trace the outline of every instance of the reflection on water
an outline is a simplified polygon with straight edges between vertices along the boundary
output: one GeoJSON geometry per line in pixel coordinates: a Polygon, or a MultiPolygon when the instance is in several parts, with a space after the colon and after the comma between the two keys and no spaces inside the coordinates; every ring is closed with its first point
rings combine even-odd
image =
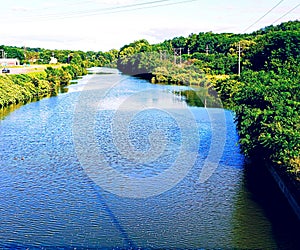
{"type": "Polygon", "coordinates": [[[10,105],[9,107],[5,108],[0,108],[0,120],[4,119],[4,118],[12,112],[16,110],[22,106],[22,104],[19,104],[15,105],[10,105]]]}
{"type": "MultiPolygon", "coordinates": [[[[68,87],[64,86],[56,86],[49,95],[43,96],[37,96],[32,99],[28,101],[28,103],[32,102],[36,102],[39,101],[44,98],[53,97],[58,95],[59,94],[68,93],[69,90],[68,87]]],[[[17,103],[19,104],[14,104],[4,108],[0,108],[0,120],[4,119],[4,118],[12,112],[18,109],[26,103],[17,103]]]]}
{"type": "Polygon", "coordinates": [[[58,85],[56,86],[52,89],[52,90],[50,94],[51,97],[54,97],[58,95],[59,94],[68,93],[69,90],[67,86],[58,85]]]}
{"type": "MultiPolygon", "coordinates": [[[[213,123],[219,124],[216,117],[212,120],[207,109],[195,106],[187,107],[185,100],[178,95],[179,91],[188,91],[187,87],[151,85],[146,81],[124,76],[113,70],[114,74],[95,74],[86,76],[76,85],[68,86],[68,93],[25,105],[10,113],[0,124],[0,248],[23,248],[46,247],[111,249],[116,248],[128,248],[227,249],[273,249],[299,246],[297,237],[290,237],[297,232],[294,227],[279,227],[281,219],[270,215],[270,208],[257,198],[257,190],[253,190],[250,180],[257,185],[258,180],[250,177],[244,166],[244,157],[240,154],[233,117],[231,111],[224,111],[226,127],[225,146],[216,170],[205,183],[199,182],[199,175],[210,152],[211,147],[210,143],[219,138],[213,138],[213,123]],[[146,180],[166,172],[174,162],[186,136],[190,136],[189,151],[197,153],[196,162],[177,184],[160,194],[143,198],[131,198],[114,194],[104,186],[99,185],[88,175],[74,142],[74,135],[82,142],[82,149],[88,155],[94,146],[106,161],[97,166],[102,179],[109,173],[101,170],[107,162],[112,169],[127,177],[114,184],[120,188],[128,189],[128,178],[132,177],[146,180]],[[196,124],[200,142],[197,147],[192,143],[195,135],[186,133],[181,127],[188,128],[191,123],[188,119],[180,127],[170,111],[174,107],[182,107],[190,111],[196,124]],[[161,154],[145,163],[134,161],[123,153],[130,148],[140,153],[151,151],[151,139],[163,141],[165,145],[161,154]],[[127,126],[121,126],[122,120],[116,120],[116,114],[121,115],[138,110],[127,126]],[[81,115],[87,119],[81,119],[82,123],[79,131],[74,131],[74,123],[81,115]],[[157,137],[151,138],[153,131],[162,131],[157,137]],[[91,112],[96,112],[91,124],[89,121],[91,112]],[[130,142],[121,140],[126,133],[130,142]],[[124,143],[127,148],[117,143],[124,143]],[[113,129],[116,125],[119,129],[113,129]]],[[[285,213],[290,210],[284,209],[281,217],[286,219],[285,213]]],[[[98,159],[85,159],[92,164],[98,159]]],[[[143,191],[145,187],[141,186],[139,190],[143,191]]],[[[114,179],[108,180],[114,183],[114,179]]]]}
{"type": "Polygon", "coordinates": [[[199,87],[194,86],[186,90],[174,91],[176,92],[173,92],[187,102],[186,103],[190,106],[200,107],[213,108],[223,108],[222,103],[220,99],[218,97],[216,92],[215,91],[200,87],[199,87]]]}

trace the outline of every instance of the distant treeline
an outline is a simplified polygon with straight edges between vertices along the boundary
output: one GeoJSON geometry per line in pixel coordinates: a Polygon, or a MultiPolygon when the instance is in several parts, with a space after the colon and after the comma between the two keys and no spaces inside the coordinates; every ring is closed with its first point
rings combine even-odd
{"type": "Polygon", "coordinates": [[[146,40],[140,40],[124,46],[120,50],[117,65],[120,70],[127,74],[140,76],[155,82],[173,83],[188,85],[197,85],[210,88],[214,87],[219,93],[225,105],[235,112],[238,131],[240,136],[240,144],[244,153],[251,158],[258,158],[270,161],[286,172],[292,175],[295,180],[300,181],[300,72],[300,21],[289,21],[276,26],[270,26],[250,34],[215,34],[211,32],[195,34],[185,37],[179,37],[152,45],[146,40]],[[238,77],[239,46],[240,48],[241,75],[238,77]],[[180,57],[173,57],[181,53],[182,64],[179,64],[180,57]]]}
{"type": "Polygon", "coordinates": [[[100,52],[89,51],[85,52],[78,50],[77,51],[71,50],[52,50],[40,48],[21,47],[0,45],[0,49],[3,49],[6,55],[6,58],[16,58],[20,60],[21,64],[35,63],[38,64],[48,64],[52,56],[58,60],[58,63],[69,63],[72,61],[77,64],[83,62],[89,67],[96,66],[104,66],[115,65],[116,60],[118,55],[118,50],[113,49],[107,52],[100,52]]]}

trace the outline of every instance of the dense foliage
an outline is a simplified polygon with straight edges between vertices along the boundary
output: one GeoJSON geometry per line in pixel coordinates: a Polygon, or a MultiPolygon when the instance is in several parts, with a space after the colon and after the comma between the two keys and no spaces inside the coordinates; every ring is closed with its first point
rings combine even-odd
{"type": "Polygon", "coordinates": [[[159,44],[151,45],[145,40],[140,40],[125,46],[119,51],[118,68],[125,73],[133,75],[144,76],[154,82],[175,83],[189,85],[198,85],[208,87],[214,86],[219,93],[225,105],[235,111],[237,126],[239,132],[241,145],[244,153],[250,157],[263,158],[277,164],[300,180],[300,83],[300,21],[291,21],[275,26],[270,26],[250,34],[215,34],[211,32],[206,33],[192,34],[188,37],[177,37],[159,44]],[[239,44],[241,48],[241,75],[237,76],[238,70],[239,44]],[[174,51],[181,49],[181,65],[174,56],[174,51]]]}
{"type": "Polygon", "coordinates": [[[39,98],[50,95],[57,95],[58,87],[68,85],[70,80],[74,78],[83,74],[86,70],[75,64],[70,64],[70,65],[57,68],[48,67],[45,71],[41,72],[33,72],[25,74],[5,75],[0,76],[0,108],[7,107],[13,104],[24,103],[29,101],[35,98],[39,98]]]}

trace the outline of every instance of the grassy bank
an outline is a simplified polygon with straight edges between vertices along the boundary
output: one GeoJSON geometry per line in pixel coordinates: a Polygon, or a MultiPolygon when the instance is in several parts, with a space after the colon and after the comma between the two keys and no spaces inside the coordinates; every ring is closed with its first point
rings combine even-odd
{"type": "Polygon", "coordinates": [[[0,75],[0,108],[4,108],[14,104],[25,103],[35,98],[41,98],[50,95],[56,95],[58,86],[64,86],[68,85],[70,80],[87,73],[86,70],[75,64],[73,65],[62,66],[57,68],[49,67],[42,70],[43,71],[30,72],[23,74],[14,74],[0,75]]]}

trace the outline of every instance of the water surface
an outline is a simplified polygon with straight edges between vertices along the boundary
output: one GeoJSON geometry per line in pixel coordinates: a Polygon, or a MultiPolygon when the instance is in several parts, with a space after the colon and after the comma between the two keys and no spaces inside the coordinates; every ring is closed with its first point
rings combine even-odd
{"type": "Polygon", "coordinates": [[[191,89],[187,87],[153,85],[143,80],[125,76],[114,70],[104,69],[93,70],[111,74],[88,74],[76,84],[70,86],[67,93],[25,105],[10,113],[0,121],[0,248],[55,248],[155,248],[200,249],[257,248],[261,249],[292,248],[299,244],[296,237],[295,224],[288,226],[294,217],[285,217],[290,211],[285,205],[280,193],[276,193],[280,212],[264,203],[253,185],[255,178],[245,170],[244,158],[239,149],[237,135],[232,112],[216,108],[211,109],[187,105],[185,96],[178,93],[191,89]],[[207,162],[211,163],[214,171],[204,171],[207,162]],[[202,182],[200,176],[205,172],[207,179],[202,182]],[[278,218],[279,213],[286,221],[278,218]]]}

